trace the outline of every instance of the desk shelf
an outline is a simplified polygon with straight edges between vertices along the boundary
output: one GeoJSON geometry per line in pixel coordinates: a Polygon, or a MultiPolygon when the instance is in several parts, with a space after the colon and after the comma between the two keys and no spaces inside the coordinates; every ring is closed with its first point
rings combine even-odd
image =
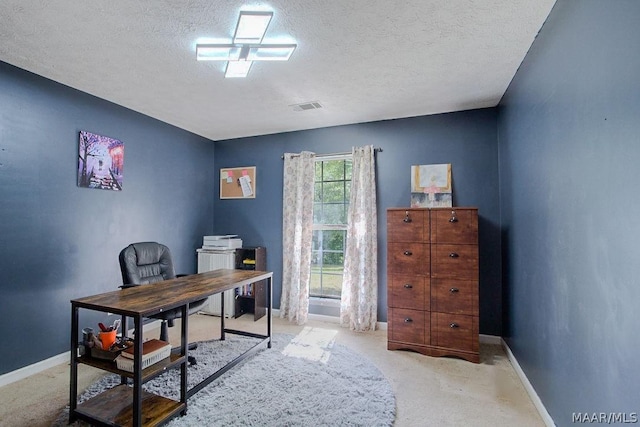
{"type": "MultiPolygon", "coordinates": [[[[185,362],[186,358],[178,354],[172,354],[168,357],[155,363],[142,371],[142,381],[143,383],[148,381],[163,373],[169,369],[176,367],[185,362]]],[[[117,368],[115,361],[104,360],[90,357],[83,356],[78,358],[78,362],[87,365],[128,378],[133,378],[133,372],[125,371],[117,368]]]]}
{"type": "MultiPolygon", "coordinates": [[[[235,316],[236,318],[248,313],[254,315],[255,322],[266,314],[267,301],[266,300],[266,280],[262,280],[250,284],[242,288],[237,289],[237,293],[235,299],[235,316]]],[[[236,249],[235,256],[235,268],[239,270],[266,270],[266,248],[262,247],[248,247],[236,249]]]]}
{"type": "MultiPolygon", "coordinates": [[[[119,369],[115,360],[102,359],[86,355],[71,354],[71,374],[69,424],[78,419],[99,426],[160,426],[178,414],[185,414],[187,405],[186,398],[186,387],[182,388],[179,400],[170,399],[147,392],[141,388],[144,383],[171,369],[181,368],[181,384],[186,385],[187,358],[186,353],[187,322],[184,321],[181,332],[181,347],[186,354],[171,353],[165,358],[141,370],[131,372],[119,369]],[[79,363],[121,376],[122,384],[104,391],[81,404],[77,403],[77,372],[79,363]]],[[[138,352],[143,349],[142,334],[143,312],[147,306],[143,304],[137,305],[137,311],[129,312],[113,306],[103,307],[86,302],[92,298],[88,297],[83,300],[72,300],[72,348],[78,348],[79,322],[79,309],[87,309],[108,312],[121,315],[123,327],[126,331],[127,317],[134,317],[134,350],[136,357],[142,357],[138,352]]],[[[123,290],[115,293],[102,294],[98,297],[129,294],[123,290]]],[[[181,307],[182,315],[186,316],[188,306],[186,301],[181,307]]]]}
{"type": "MultiPolygon", "coordinates": [[[[109,425],[119,425],[124,426],[133,425],[133,388],[125,385],[119,385],[108,390],[80,404],[76,410],[76,415],[80,418],[92,422],[97,422],[109,425]]],[[[142,426],[154,426],[159,425],[179,413],[186,410],[186,404],[147,392],[142,390],[142,426]]]]}

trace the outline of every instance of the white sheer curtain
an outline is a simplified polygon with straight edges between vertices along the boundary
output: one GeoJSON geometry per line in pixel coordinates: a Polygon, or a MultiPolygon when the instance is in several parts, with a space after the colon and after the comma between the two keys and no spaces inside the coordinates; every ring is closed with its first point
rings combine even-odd
{"type": "Polygon", "coordinates": [[[304,324],[308,318],[309,300],[309,288],[311,264],[311,255],[313,231],[313,208],[314,186],[315,154],[310,152],[303,152],[299,154],[285,153],[284,160],[283,217],[283,267],[282,290],[280,309],[280,317],[299,324],[304,324]]]}
{"type": "Polygon", "coordinates": [[[373,146],[353,147],[352,158],[352,178],[348,217],[344,270],[340,314],[342,326],[348,326],[351,330],[358,331],[375,330],[377,319],[377,224],[376,201],[375,166],[375,150],[373,146]]]}

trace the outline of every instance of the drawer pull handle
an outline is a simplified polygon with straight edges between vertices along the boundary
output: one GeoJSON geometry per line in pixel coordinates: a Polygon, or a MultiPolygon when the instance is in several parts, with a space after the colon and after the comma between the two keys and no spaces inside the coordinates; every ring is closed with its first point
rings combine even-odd
{"type": "Polygon", "coordinates": [[[457,253],[453,252],[449,254],[449,257],[453,258],[457,258],[460,256],[457,253]]]}
{"type": "Polygon", "coordinates": [[[404,284],[404,288],[408,289],[412,289],[413,287],[413,285],[409,284],[404,284]]]}
{"type": "Polygon", "coordinates": [[[412,252],[410,251],[404,251],[404,255],[409,256],[413,255],[412,254],[412,252]]]}
{"type": "Polygon", "coordinates": [[[450,292],[452,293],[456,293],[460,291],[459,290],[458,288],[450,288],[450,292]]]}
{"type": "Polygon", "coordinates": [[[412,220],[409,215],[409,212],[407,211],[405,211],[405,219],[404,217],[403,222],[407,223],[411,223],[412,221],[412,220]]]}
{"type": "Polygon", "coordinates": [[[449,327],[453,329],[455,328],[459,328],[459,325],[456,323],[452,323],[448,326],[451,326],[449,327]]]}
{"type": "Polygon", "coordinates": [[[456,214],[454,210],[452,210],[451,213],[451,218],[449,220],[450,223],[454,223],[458,222],[458,220],[456,216],[456,214]]]}
{"type": "Polygon", "coordinates": [[[410,318],[405,318],[404,321],[406,323],[410,323],[414,321],[410,318]]]}

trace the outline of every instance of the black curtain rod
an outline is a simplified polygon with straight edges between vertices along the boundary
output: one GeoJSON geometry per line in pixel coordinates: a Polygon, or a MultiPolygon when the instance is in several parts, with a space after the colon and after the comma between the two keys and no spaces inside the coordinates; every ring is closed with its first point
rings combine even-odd
{"type": "MultiPolygon", "coordinates": [[[[315,156],[318,157],[324,157],[339,156],[343,156],[350,155],[353,153],[351,152],[340,152],[342,153],[338,153],[320,154],[315,156]]],[[[383,150],[381,147],[378,147],[374,148],[374,153],[383,152],[383,150]]],[[[299,154],[295,154],[291,157],[295,157],[299,156],[299,154]]],[[[281,158],[284,159],[284,155],[282,155],[281,158]]]]}

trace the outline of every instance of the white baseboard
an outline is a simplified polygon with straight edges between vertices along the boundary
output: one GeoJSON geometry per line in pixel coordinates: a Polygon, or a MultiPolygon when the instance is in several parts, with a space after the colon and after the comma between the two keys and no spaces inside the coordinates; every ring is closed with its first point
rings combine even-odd
{"type": "MultiPolygon", "coordinates": [[[[61,364],[70,364],[70,351],[68,351],[63,353],[35,363],[1,375],[0,376],[0,387],[16,382],[61,364]]],[[[143,332],[145,332],[159,328],[161,321],[157,320],[143,325],[143,332]]],[[[133,335],[133,329],[129,329],[129,336],[133,335]]]]}
{"type": "Polygon", "coordinates": [[[58,365],[70,362],[70,351],[66,352],[32,364],[7,373],[0,376],[0,387],[4,386],[23,379],[58,365]]]}
{"type": "Polygon", "coordinates": [[[501,337],[500,336],[490,335],[480,334],[479,337],[479,342],[485,344],[501,345],[503,341],[501,337]]]}
{"type": "Polygon", "coordinates": [[[544,405],[531,384],[508,345],[502,338],[501,340],[502,345],[510,361],[522,383],[525,389],[545,424],[548,427],[555,427],[555,423],[546,409],[544,405]]]}
{"type": "MultiPolygon", "coordinates": [[[[321,321],[327,323],[340,324],[340,318],[335,316],[331,316],[315,314],[310,313],[308,316],[308,320],[321,321]]],[[[387,330],[387,322],[376,322],[376,330],[387,330]]],[[[280,313],[280,309],[272,309],[272,313],[273,317],[279,317],[280,313]]]]}
{"type": "MultiPolygon", "coordinates": [[[[323,315],[309,313],[308,316],[308,320],[320,321],[328,323],[340,324],[340,320],[339,317],[323,315]]],[[[272,309],[272,317],[276,317],[276,318],[280,317],[280,310],[278,309],[272,309]]]]}

